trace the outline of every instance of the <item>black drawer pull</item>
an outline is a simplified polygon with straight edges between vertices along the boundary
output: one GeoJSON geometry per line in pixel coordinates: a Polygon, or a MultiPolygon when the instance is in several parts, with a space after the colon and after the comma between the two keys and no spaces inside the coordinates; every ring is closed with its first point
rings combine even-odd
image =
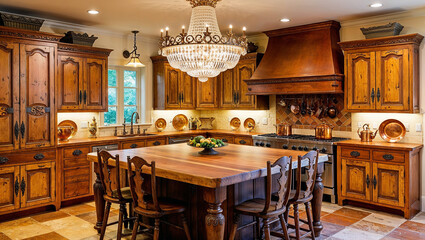
{"type": "Polygon", "coordinates": [[[23,196],[25,192],[26,184],[23,176],[22,178],[22,182],[21,180],[20,188],[22,193],[22,197],[23,196]]]}
{"type": "Polygon", "coordinates": [[[18,196],[20,187],[19,186],[19,180],[17,176],[16,178],[14,186],[15,194],[17,196],[18,196]]]}
{"type": "Polygon", "coordinates": [[[223,137],[222,142],[228,142],[228,141],[225,137],[224,139],[223,137]]]}
{"type": "Polygon", "coordinates": [[[383,158],[386,160],[393,160],[394,158],[394,156],[390,154],[387,154],[383,155],[383,158]]]}
{"type": "Polygon", "coordinates": [[[239,143],[242,144],[246,144],[246,141],[244,140],[240,140],[239,143]]]}
{"type": "Polygon", "coordinates": [[[359,157],[360,155],[361,154],[357,151],[353,151],[349,154],[353,157],[359,157]]]}
{"type": "Polygon", "coordinates": [[[8,162],[10,160],[6,157],[0,157],[0,164],[4,164],[8,162]]]}
{"type": "Polygon", "coordinates": [[[72,156],[78,156],[82,154],[82,151],[78,149],[76,150],[74,150],[72,154],[74,155],[72,156]]]}
{"type": "Polygon", "coordinates": [[[162,144],[158,141],[156,141],[152,144],[155,146],[161,145],[162,144]]]}
{"type": "Polygon", "coordinates": [[[130,145],[130,148],[137,148],[138,145],[137,144],[134,144],[130,145]]]}
{"type": "Polygon", "coordinates": [[[34,159],[39,161],[40,160],[44,159],[46,157],[42,154],[36,154],[35,156],[34,154],[34,159]]]}

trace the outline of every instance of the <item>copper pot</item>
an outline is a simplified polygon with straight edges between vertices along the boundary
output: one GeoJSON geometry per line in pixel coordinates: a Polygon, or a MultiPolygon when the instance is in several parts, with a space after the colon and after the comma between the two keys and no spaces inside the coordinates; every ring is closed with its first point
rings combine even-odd
{"type": "Polygon", "coordinates": [[[334,127],[325,123],[323,123],[319,125],[315,128],[315,138],[321,140],[328,140],[332,139],[332,128],[334,127]]]}
{"type": "Polygon", "coordinates": [[[277,131],[276,131],[278,136],[288,136],[292,135],[292,125],[285,123],[281,123],[283,124],[278,124],[276,125],[277,131]]]}

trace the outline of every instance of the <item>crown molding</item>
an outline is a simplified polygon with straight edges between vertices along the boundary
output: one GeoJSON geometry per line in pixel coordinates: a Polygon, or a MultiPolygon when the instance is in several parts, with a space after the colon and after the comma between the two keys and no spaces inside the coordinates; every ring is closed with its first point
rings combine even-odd
{"type": "Polygon", "coordinates": [[[362,18],[356,19],[351,20],[341,21],[341,27],[354,27],[375,24],[379,24],[383,22],[393,22],[400,19],[410,18],[417,17],[425,16],[425,7],[421,7],[423,8],[420,8],[391,13],[362,18]]]}

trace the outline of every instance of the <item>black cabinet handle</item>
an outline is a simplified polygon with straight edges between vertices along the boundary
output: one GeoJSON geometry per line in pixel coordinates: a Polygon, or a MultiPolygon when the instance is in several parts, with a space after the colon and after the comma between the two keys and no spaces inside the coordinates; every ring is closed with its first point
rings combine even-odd
{"type": "Polygon", "coordinates": [[[374,189],[376,189],[376,188],[377,183],[376,176],[374,176],[372,182],[374,186],[374,189]]]}
{"type": "Polygon", "coordinates": [[[394,156],[390,154],[387,154],[383,155],[383,158],[386,160],[393,160],[394,158],[394,156]]]}
{"type": "Polygon", "coordinates": [[[39,161],[45,158],[46,157],[42,154],[36,154],[35,156],[34,154],[34,159],[39,161]]]}
{"type": "Polygon", "coordinates": [[[15,195],[18,196],[19,192],[19,179],[17,176],[15,182],[14,187],[15,195]]]}
{"type": "Polygon", "coordinates": [[[79,94],[79,104],[81,104],[82,100],[82,92],[80,89],[79,94]]]}
{"type": "Polygon", "coordinates": [[[244,140],[240,140],[239,143],[242,144],[246,144],[246,141],[244,140]]]}
{"type": "Polygon", "coordinates": [[[85,105],[87,102],[87,93],[85,89],[84,91],[84,96],[83,97],[85,105]]]}
{"type": "Polygon", "coordinates": [[[72,156],[78,156],[82,154],[82,151],[78,149],[76,150],[74,150],[72,154],[74,155],[72,156]]]}
{"type": "Polygon", "coordinates": [[[360,155],[361,154],[357,151],[353,151],[349,154],[353,157],[359,157],[360,155]]]}
{"type": "Polygon", "coordinates": [[[155,146],[157,146],[161,144],[159,141],[156,141],[152,144],[155,146]]]}
{"type": "Polygon", "coordinates": [[[233,92],[233,103],[236,104],[236,94],[237,93],[233,92]]]}
{"type": "Polygon", "coordinates": [[[239,92],[236,92],[236,104],[239,104],[240,102],[240,97],[239,92]]]}
{"type": "Polygon", "coordinates": [[[367,187],[368,189],[370,184],[370,179],[368,173],[367,175],[366,181],[367,187]]]}
{"type": "Polygon", "coordinates": [[[23,121],[22,122],[20,127],[21,137],[24,138],[25,134],[25,125],[23,121]]]}
{"type": "Polygon", "coordinates": [[[228,142],[228,141],[225,137],[224,139],[223,137],[222,142],[228,142]]]}
{"type": "Polygon", "coordinates": [[[137,144],[134,144],[130,145],[130,148],[137,148],[138,145],[137,144]]]}
{"type": "Polygon", "coordinates": [[[375,88],[372,88],[371,97],[372,103],[374,103],[375,94],[374,89],[375,88]]]}
{"type": "Polygon", "coordinates": [[[381,101],[380,100],[380,90],[378,87],[377,92],[377,97],[376,95],[377,99],[377,102],[381,101]]]}
{"type": "Polygon", "coordinates": [[[16,120],[14,128],[14,132],[16,140],[18,140],[19,136],[19,125],[17,121],[16,120]]]}
{"type": "Polygon", "coordinates": [[[25,192],[26,184],[24,178],[23,176],[20,184],[20,188],[22,193],[22,197],[23,196],[25,192]]]}
{"type": "Polygon", "coordinates": [[[10,160],[6,157],[0,157],[0,164],[4,164],[8,162],[10,160]]]}

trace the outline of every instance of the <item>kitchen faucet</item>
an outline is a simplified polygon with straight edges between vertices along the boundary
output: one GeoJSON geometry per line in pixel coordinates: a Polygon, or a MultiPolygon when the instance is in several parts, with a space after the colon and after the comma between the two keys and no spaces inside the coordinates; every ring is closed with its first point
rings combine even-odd
{"type": "Polygon", "coordinates": [[[131,125],[130,132],[131,136],[133,133],[134,135],[133,124],[134,115],[136,115],[136,119],[135,123],[137,124],[138,123],[139,115],[137,111],[136,111],[132,113],[131,118],[131,125]]]}

